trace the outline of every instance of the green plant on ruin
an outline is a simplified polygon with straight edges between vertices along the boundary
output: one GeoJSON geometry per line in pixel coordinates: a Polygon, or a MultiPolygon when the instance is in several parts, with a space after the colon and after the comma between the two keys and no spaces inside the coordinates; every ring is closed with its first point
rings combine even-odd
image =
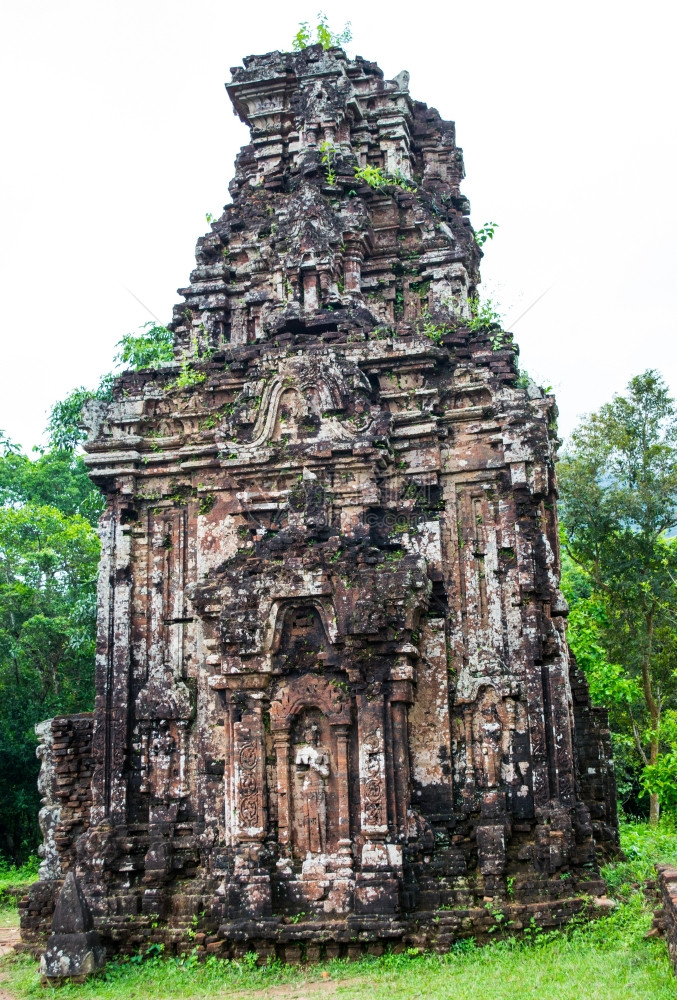
{"type": "Polygon", "coordinates": [[[514,922],[507,920],[505,913],[491,902],[485,902],[485,908],[494,920],[494,924],[488,928],[488,933],[491,934],[497,931],[504,931],[514,922]]]}
{"type": "Polygon", "coordinates": [[[416,185],[411,183],[401,170],[398,168],[393,174],[389,175],[389,184],[399,187],[406,191],[416,191],[416,185]]]}
{"type": "Polygon", "coordinates": [[[518,375],[515,382],[515,387],[518,388],[527,389],[534,381],[526,369],[518,369],[518,375]]]}
{"type": "Polygon", "coordinates": [[[493,351],[499,350],[510,342],[510,335],[502,330],[498,330],[490,339],[490,343],[493,351]]]}
{"type": "Polygon", "coordinates": [[[395,551],[391,551],[384,553],[384,560],[388,562],[393,562],[398,563],[405,557],[405,552],[401,548],[395,551]]]}
{"type": "Polygon", "coordinates": [[[398,187],[404,190],[413,190],[414,188],[409,183],[405,176],[399,170],[392,174],[386,173],[382,168],[368,164],[363,167],[355,167],[355,178],[364,182],[374,189],[377,190],[390,186],[398,187]]]}
{"type": "Polygon", "coordinates": [[[412,292],[415,292],[420,297],[422,304],[428,297],[432,280],[428,279],[417,282],[411,282],[409,286],[412,292]]]}
{"type": "Polygon", "coordinates": [[[419,333],[427,337],[437,344],[440,344],[444,335],[449,332],[445,326],[435,323],[430,313],[426,310],[423,314],[417,328],[419,333]]]}
{"type": "MultiPolygon", "coordinates": [[[[206,380],[206,374],[195,371],[188,355],[184,354],[179,373],[176,379],[170,382],[166,387],[166,391],[171,391],[177,389],[182,389],[191,388],[202,383],[206,380]]],[[[193,338],[193,347],[196,354],[198,349],[197,338],[193,338]]]]}
{"type": "MultiPolygon", "coordinates": [[[[493,326],[500,325],[502,320],[497,308],[497,304],[490,299],[480,300],[478,296],[468,298],[471,311],[471,317],[468,323],[470,330],[476,332],[489,329],[493,326]]],[[[496,349],[492,344],[492,349],[496,349]]]]}
{"type": "Polygon", "coordinates": [[[166,391],[181,389],[191,388],[204,382],[206,378],[206,374],[195,371],[187,357],[186,356],[182,362],[178,376],[166,386],[166,391]]]}
{"type": "MultiPolygon", "coordinates": [[[[517,365],[518,374],[514,384],[517,388],[527,389],[531,386],[537,386],[544,395],[552,393],[553,389],[552,385],[548,384],[543,385],[539,385],[536,381],[525,368],[521,368],[517,365]]],[[[556,420],[553,418],[549,418],[549,427],[556,431],[556,420]]]]}
{"type": "Polygon", "coordinates": [[[207,514],[212,510],[216,502],[216,498],[213,493],[209,493],[200,498],[198,505],[198,514],[202,515],[207,514]]]}
{"type": "Polygon", "coordinates": [[[356,179],[361,180],[368,184],[372,188],[377,189],[383,187],[387,184],[387,179],[385,174],[381,168],[372,166],[368,164],[363,167],[355,167],[354,171],[356,179]]]}
{"type": "Polygon", "coordinates": [[[479,247],[482,247],[488,240],[492,240],[494,238],[495,232],[498,227],[498,224],[494,222],[487,222],[481,226],[478,230],[475,231],[475,240],[479,247]]]}
{"type": "Polygon", "coordinates": [[[334,167],[334,162],[337,151],[337,147],[333,142],[326,140],[320,144],[319,149],[321,156],[321,161],[325,169],[326,179],[328,184],[335,185],[337,177],[334,167]]]}
{"type": "Polygon", "coordinates": [[[325,51],[333,47],[340,47],[352,41],[351,21],[347,21],[342,32],[335,33],[331,31],[326,14],[321,10],[317,16],[318,20],[316,25],[311,27],[310,22],[299,22],[299,28],[292,41],[292,50],[298,52],[303,50],[311,44],[321,44],[325,51]],[[315,38],[313,41],[313,29],[315,33],[315,38]]]}

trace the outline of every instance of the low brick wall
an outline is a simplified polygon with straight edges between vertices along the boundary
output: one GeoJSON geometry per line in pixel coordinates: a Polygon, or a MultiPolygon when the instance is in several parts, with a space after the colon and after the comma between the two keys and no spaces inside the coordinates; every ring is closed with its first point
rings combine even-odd
{"type": "Polygon", "coordinates": [[[54,834],[63,876],[72,866],[75,859],[75,844],[78,837],[88,829],[92,795],[91,790],[91,781],[93,764],[91,754],[93,715],[88,712],[77,715],[53,718],[52,723],[53,751],[55,782],[54,796],[60,807],[60,815],[54,834]]]}
{"type": "Polygon", "coordinates": [[[670,957],[676,972],[677,972],[677,867],[666,865],[656,865],[658,888],[662,903],[662,908],[656,915],[654,923],[664,935],[666,940],[670,957]]]}
{"type": "Polygon", "coordinates": [[[91,801],[91,780],[93,763],[91,754],[93,721],[91,712],[65,717],[57,717],[40,724],[37,731],[41,739],[40,755],[42,760],[40,782],[43,810],[48,816],[41,821],[45,843],[39,881],[33,884],[27,894],[17,900],[21,921],[21,933],[24,944],[32,950],[41,948],[50,932],[52,915],[57,895],[65,875],[75,864],[77,838],[89,828],[91,801]]]}
{"type": "Polygon", "coordinates": [[[606,709],[592,706],[587,681],[572,655],[570,677],[575,719],[575,748],[578,764],[580,795],[590,811],[598,858],[612,858],[619,850],[618,820],[616,798],[616,788],[611,737],[606,709]]]}

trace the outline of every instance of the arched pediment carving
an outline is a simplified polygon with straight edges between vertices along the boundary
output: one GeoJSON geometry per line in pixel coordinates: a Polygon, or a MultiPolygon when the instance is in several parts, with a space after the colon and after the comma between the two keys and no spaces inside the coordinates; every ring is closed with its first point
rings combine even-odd
{"type": "Polygon", "coordinates": [[[331,724],[348,724],[350,720],[350,709],[346,696],[332,681],[318,675],[306,674],[287,683],[280,691],[277,698],[271,704],[270,712],[272,729],[277,730],[289,728],[294,717],[306,708],[314,707],[319,709],[328,719],[331,724]]]}
{"type": "Polygon", "coordinates": [[[286,360],[265,387],[259,397],[254,388],[246,384],[236,405],[252,413],[251,399],[256,399],[256,414],[250,440],[245,443],[228,442],[228,446],[251,451],[266,445],[284,435],[297,440],[308,438],[350,441],[364,434],[373,422],[374,417],[369,402],[371,387],[367,378],[357,366],[332,357],[297,356],[286,360]],[[349,420],[347,411],[355,408],[355,400],[361,397],[364,401],[361,411],[352,413],[349,420]]]}

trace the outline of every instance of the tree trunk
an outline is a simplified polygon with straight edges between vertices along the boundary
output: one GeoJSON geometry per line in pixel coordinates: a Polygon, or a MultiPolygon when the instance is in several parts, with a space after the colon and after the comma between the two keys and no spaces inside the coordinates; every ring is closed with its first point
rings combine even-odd
{"type": "MultiPolygon", "coordinates": [[[[659,748],[660,706],[654,695],[652,687],[651,668],[652,644],[654,623],[652,610],[646,616],[646,646],[642,656],[642,683],[645,700],[651,720],[652,737],[650,743],[650,749],[649,764],[654,765],[658,759],[659,748]]],[[[650,824],[654,825],[658,823],[660,812],[660,805],[658,793],[650,793],[650,812],[649,816],[650,824]]]]}

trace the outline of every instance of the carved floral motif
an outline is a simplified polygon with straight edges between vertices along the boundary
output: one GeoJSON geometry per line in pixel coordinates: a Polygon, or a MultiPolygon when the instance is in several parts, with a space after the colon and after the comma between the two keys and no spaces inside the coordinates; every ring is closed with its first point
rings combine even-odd
{"type": "Polygon", "coordinates": [[[257,775],[257,769],[259,761],[259,751],[254,742],[246,741],[239,749],[239,808],[240,826],[245,827],[257,827],[259,823],[258,799],[259,789],[257,775]]]}
{"type": "Polygon", "coordinates": [[[272,727],[278,729],[287,728],[293,716],[299,713],[303,708],[313,706],[319,708],[331,723],[345,723],[350,721],[349,707],[343,693],[331,681],[316,675],[308,674],[291,681],[280,693],[277,699],[272,702],[270,710],[272,727]]]}

